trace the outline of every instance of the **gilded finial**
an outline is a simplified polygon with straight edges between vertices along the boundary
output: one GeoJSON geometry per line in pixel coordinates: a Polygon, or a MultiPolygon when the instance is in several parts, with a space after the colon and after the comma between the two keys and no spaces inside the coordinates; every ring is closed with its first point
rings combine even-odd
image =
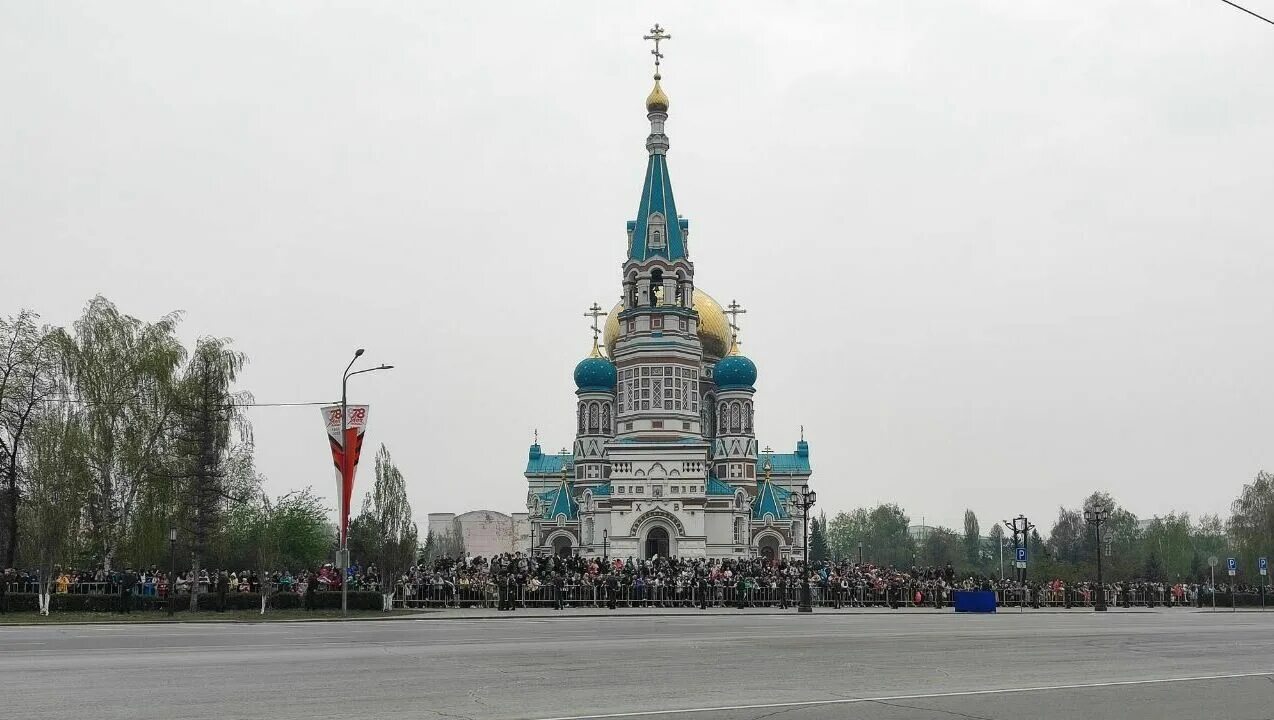
{"type": "Polygon", "coordinates": [[[646,100],[646,108],[648,112],[667,112],[669,107],[669,98],[660,86],[659,75],[655,75],[655,85],[646,100]]]}

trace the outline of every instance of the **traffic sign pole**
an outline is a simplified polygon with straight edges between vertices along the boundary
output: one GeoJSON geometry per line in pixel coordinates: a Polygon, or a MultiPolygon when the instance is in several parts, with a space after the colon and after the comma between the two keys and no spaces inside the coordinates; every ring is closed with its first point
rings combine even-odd
{"type": "Polygon", "coordinates": [[[1268,592],[1269,583],[1268,568],[1268,557],[1260,557],[1258,560],[1258,564],[1259,574],[1265,577],[1266,579],[1262,586],[1261,599],[1261,610],[1264,611],[1265,607],[1265,597],[1268,592]]]}
{"type": "MultiPolygon", "coordinates": [[[[1237,559],[1232,557],[1227,559],[1227,570],[1229,577],[1233,578],[1236,576],[1237,566],[1237,559]]],[[[1232,612],[1236,612],[1235,587],[1234,580],[1230,580],[1230,591],[1232,606],[1232,612]]]]}

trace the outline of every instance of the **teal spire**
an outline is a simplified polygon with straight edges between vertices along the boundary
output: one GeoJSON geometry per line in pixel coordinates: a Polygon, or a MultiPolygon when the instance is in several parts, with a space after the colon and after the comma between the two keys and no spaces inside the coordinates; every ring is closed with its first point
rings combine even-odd
{"type": "Polygon", "coordinates": [[[686,238],[688,231],[688,222],[677,215],[676,207],[665,154],[652,152],[649,157],[637,219],[627,224],[630,239],[629,250],[629,260],[641,262],[653,257],[660,257],[672,261],[688,258],[686,238]]]}
{"type": "Polygon", "coordinates": [[[752,503],[752,516],[754,520],[763,521],[768,514],[775,521],[788,519],[789,515],[786,508],[790,492],[777,486],[767,477],[762,480],[758,488],[758,492],[752,503]]]}
{"type": "Polygon", "coordinates": [[[544,509],[542,517],[547,520],[554,520],[560,516],[567,522],[572,522],[578,519],[579,504],[574,497],[574,491],[573,484],[564,476],[557,488],[539,495],[544,509]]]}
{"type": "Polygon", "coordinates": [[[751,503],[752,516],[754,520],[763,521],[768,517],[772,521],[784,520],[789,518],[787,507],[790,491],[776,486],[771,479],[771,474],[773,466],[770,448],[767,447],[763,452],[764,458],[756,494],[751,503]]]}
{"type": "MultiPolygon", "coordinates": [[[[646,143],[649,156],[637,218],[627,224],[629,239],[629,260],[639,262],[655,257],[673,261],[689,258],[686,240],[689,224],[677,214],[666,158],[669,142],[663,128],[668,116],[669,99],[661,87],[658,61],[662,56],[656,51],[655,85],[646,101],[647,116],[652,128],[646,143]]],[[[656,25],[648,39],[665,40],[669,37],[656,25]]]]}

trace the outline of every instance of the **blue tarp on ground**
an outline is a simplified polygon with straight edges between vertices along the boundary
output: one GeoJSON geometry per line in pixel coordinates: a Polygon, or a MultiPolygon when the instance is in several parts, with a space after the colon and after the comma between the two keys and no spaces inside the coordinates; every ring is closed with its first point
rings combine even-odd
{"type": "Polygon", "coordinates": [[[993,591],[979,591],[959,590],[954,592],[954,606],[956,612],[967,612],[990,613],[996,612],[996,597],[993,591]]]}

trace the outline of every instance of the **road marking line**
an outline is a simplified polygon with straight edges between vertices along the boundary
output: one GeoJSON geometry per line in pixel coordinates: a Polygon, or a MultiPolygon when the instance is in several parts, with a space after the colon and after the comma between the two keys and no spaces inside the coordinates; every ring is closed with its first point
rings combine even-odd
{"type": "Polygon", "coordinates": [[[1144,685],[1274,676],[1274,671],[1200,676],[1060,685],[901,695],[860,698],[852,698],[759,704],[642,711],[543,718],[537,720],[601,720],[615,718],[628,718],[698,713],[837,705],[963,697],[1062,690],[1144,685]]]}

